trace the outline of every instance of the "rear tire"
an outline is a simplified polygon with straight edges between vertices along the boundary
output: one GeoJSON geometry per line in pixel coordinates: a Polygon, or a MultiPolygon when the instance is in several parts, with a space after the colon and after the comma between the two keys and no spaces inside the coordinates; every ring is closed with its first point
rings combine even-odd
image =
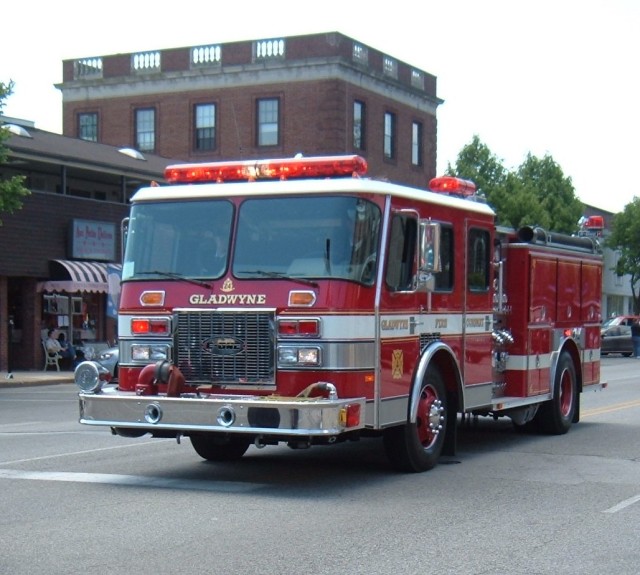
{"type": "Polygon", "coordinates": [[[554,435],[560,435],[568,432],[574,420],[578,406],[577,378],[574,364],[569,353],[565,351],[561,353],[556,368],[553,395],[553,399],[541,405],[535,420],[539,430],[544,433],[554,435]]]}
{"type": "Polygon", "coordinates": [[[241,458],[245,453],[250,445],[251,441],[243,437],[233,437],[220,435],[206,434],[200,434],[196,435],[191,435],[190,438],[192,445],[197,454],[204,459],[210,461],[231,461],[241,458]]]}
{"type": "Polygon", "coordinates": [[[416,422],[411,424],[409,416],[406,424],[385,430],[384,437],[384,445],[387,456],[392,465],[400,471],[409,472],[421,472],[430,470],[436,465],[441,454],[445,440],[445,433],[447,421],[447,400],[445,386],[440,372],[436,367],[431,365],[427,370],[425,377],[422,383],[417,404],[416,422]]]}

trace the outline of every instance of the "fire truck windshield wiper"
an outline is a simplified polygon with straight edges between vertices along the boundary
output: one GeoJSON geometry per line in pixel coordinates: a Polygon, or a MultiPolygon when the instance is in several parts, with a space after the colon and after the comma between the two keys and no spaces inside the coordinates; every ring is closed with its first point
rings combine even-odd
{"type": "Polygon", "coordinates": [[[285,279],[297,282],[314,287],[318,287],[318,285],[315,281],[308,279],[299,277],[295,277],[281,272],[268,271],[262,270],[244,270],[240,273],[247,274],[253,274],[265,277],[276,278],[281,279],[285,279]]]}
{"type": "Polygon", "coordinates": [[[170,278],[179,280],[194,284],[198,286],[203,287],[210,289],[213,287],[209,283],[182,275],[177,273],[154,270],[155,271],[137,272],[136,271],[136,275],[157,275],[170,278]]]}

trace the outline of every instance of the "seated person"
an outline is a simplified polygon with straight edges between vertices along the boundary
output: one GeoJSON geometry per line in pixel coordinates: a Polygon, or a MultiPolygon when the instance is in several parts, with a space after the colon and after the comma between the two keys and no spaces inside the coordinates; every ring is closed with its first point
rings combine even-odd
{"type": "Polygon", "coordinates": [[[71,359],[76,359],[77,355],[76,351],[74,347],[70,342],[66,340],[65,332],[60,332],[57,339],[61,347],[61,354],[63,357],[67,357],[71,359]]]}
{"type": "Polygon", "coordinates": [[[73,346],[67,341],[63,332],[60,333],[57,339],[53,337],[54,329],[49,329],[47,333],[47,338],[45,342],[45,346],[48,353],[58,353],[62,358],[70,359],[73,364],[75,364],[76,358],[76,352],[73,346]]]}

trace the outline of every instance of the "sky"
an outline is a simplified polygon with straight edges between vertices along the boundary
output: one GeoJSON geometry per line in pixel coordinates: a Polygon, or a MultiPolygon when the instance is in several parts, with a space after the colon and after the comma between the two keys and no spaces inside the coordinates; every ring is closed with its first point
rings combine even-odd
{"type": "Polygon", "coordinates": [[[339,32],[437,77],[437,96],[445,101],[438,109],[438,175],[455,162],[459,151],[477,135],[508,170],[515,170],[530,154],[540,159],[549,154],[571,180],[580,201],[615,213],[640,194],[640,178],[637,174],[640,152],[640,0],[395,0],[391,2],[350,2],[346,0],[293,1],[289,0],[197,0],[161,3],[144,0],[114,0],[98,5],[76,0],[53,2],[14,0],[0,8],[0,82],[15,82],[14,92],[4,103],[3,114],[33,122],[37,128],[58,133],[62,131],[62,96],[54,84],[61,83],[63,60],[207,44],[332,32],[339,32]]]}

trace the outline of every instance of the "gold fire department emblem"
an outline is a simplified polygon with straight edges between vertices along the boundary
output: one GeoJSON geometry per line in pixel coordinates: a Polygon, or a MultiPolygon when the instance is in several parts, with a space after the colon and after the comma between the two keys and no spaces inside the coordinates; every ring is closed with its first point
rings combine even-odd
{"type": "Polygon", "coordinates": [[[394,350],[392,353],[392,364],[391,369],[393,379],[400,379],[403,374],[403,350],[394,350]]]}
{"type": "Polygon", "coordinates": [[[235,288],[231,279],[227,278],[223,284],[221,291],[226,292],[230,292],[235,290],[235,288]]]}

